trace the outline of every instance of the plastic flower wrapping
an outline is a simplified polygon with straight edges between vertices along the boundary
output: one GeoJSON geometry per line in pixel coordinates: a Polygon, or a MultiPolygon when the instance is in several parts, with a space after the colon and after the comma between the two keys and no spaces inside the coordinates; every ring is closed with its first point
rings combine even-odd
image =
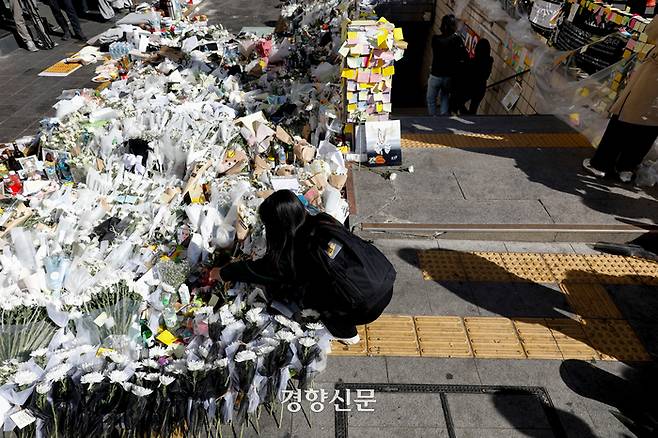
{"type": "Polygon", "coordinates": [[[126,40],[134,47],[129,56],[107,61],[96,72],[116,79],[102,91],[66,90],[55,106],[58,116],[43,121],[37,144],[48,169],[49,158],[55,163],[45,184],[27,186],[4,215],[5,230],[0,239],[0,421],[5,431],[24,436],[170,436],[175,433],[219,435],[224,424],[241,427],[265,411],[278,418],[277,406],[285,389],[308,386],[325,365],[331,337],[313,310],[307,308],[290,319],[269,309],[265,291],[254,285],[221,283],[212,279],[210,269],[236,259],[261,257],[265,251],[265,232],[256,212],[260,204],[274,189],[293,188],[311,211],[325,211],[343,222],[348,205],[340,195],[346,171],[341,152],[340,86],[334,82],[316,83],[311,74],[320,63],[339,63],[340,27],[355,2],[337,1],[285,2],[277,35],[261,38],[251,34],[234,35],[197,18],[172,20],[161,30],[152,9],[141,7],[125,22],[101,35],[101,41],[126,40]]]}

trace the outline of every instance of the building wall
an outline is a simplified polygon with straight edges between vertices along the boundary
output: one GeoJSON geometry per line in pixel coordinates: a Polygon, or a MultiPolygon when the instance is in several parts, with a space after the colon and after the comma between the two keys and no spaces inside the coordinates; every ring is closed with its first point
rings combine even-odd
{"type": "MultiPolygon", "coordinates": [[[[489,85],[513,75],[519,71],[506,62],[514,52],[509,46],[510,36],[505,29],[505,22],[490,21],[485,13],[474,1],[470,1],[458,17],[463,21],[481,37],[490,40],[494,62],[492,73],[489,80],[489,85]]],[[[527,115],[536,114],[538,101],[535,89],[536,83],[531,71],[519,77],[508,81],[494,88],[489,89],[479,109],[479,114],[523,114],[527,115]],[[508,112],[501,103],[502,99],[517,81],[521,86],[522,90],[520,98],[514,107],[508,112]]],[[[442,17],[447,14],[454,14],[456,8],[454,0],[437,0],[434,27],[434,34],[441,34],[439,29],[442,17]]],[[[428,77],[431,61],[431,44],[427,44],[424,78],[428,77]]],[[[531,53],[524,58],[531,63],[531,53]]],[[[521,66],[519,70],[525,70],[521,66]]],[[[493,2],[498,0],[487,0],[493,2]]]]}

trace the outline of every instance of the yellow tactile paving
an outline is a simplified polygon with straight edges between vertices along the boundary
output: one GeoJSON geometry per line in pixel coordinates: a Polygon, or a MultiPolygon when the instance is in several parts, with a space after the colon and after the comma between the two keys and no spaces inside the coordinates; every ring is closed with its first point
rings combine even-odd
{"type": "Polygon", "coordinates": [[[547,326],[545,319],[541,318],[529,318],[525,319],[517,319],[513,321],[515,327],[522,345],[525,351],[526,355],[529,359],[563,359],[563,356],[551,331],[547,326]]]}
{"type": "Polygon", "coordinates": [[[527,281],[537,283],[554,283],[556,280],[548,266],[540,254],[524,253],[501,253],[500,255],[507,270],[515,281],[527,281]]]}
{"type": "Polygon", "coordinates": [[[580,254],[542,254],[542,257],[558,282],[564,281],[592,283],[597,280],[597,276],[580,254]]]}
{"type": "Polygon", "coordinates": [[[592,148],[590,142],[583,136],[577,133],[552,133],[548,134],[540,133],[516,133],[494,134],[470,133],[465,132],[454,134],[428,134],[402,133],[401,145],[405,148],[509,148],[592,148]]]}
{"type": "Polygon", "coordinates": [[[658,286],[658,262],[653,261],[649,260],[631,257],[625,259],[639,277],[638,280],[643,284],[649,285],[658,286]]]}
{"type": "Polygon", "coordinates": [[[463,319],[471,344],[473,353],[476,358],[525,358],[526,356],[513,324],[511,320],[506,318],[488,317],[468,317],[463,319]]]}
{"type": "Polygon", "coordinates": [[[466,276],[469,281],[484,282],[502,282],[513,281],[511,276],[507,271],[500,253],[490,252],[460,252],[462,265],[466,276]]]}
{"type": "Polygon", "coordinates": [[[564,318],[565,319],[546,319],[546,325],[551,331],[561,353],[564,359],[580,359],[585,360],[600,359],[600,355],[596,351],[589,343],[586,334],[580,321],[573,320],[564,318]]]}
{"type": "Polygon", "coordinates": [[[561,283],[560,288],[566,295],[570,307],[574,312],[582,317],[588,318],[617,319],[623,319],[623,316],[603,286],[598,284],[574,283],[561,283]]]}
{"type": "Polygon", "coordinates": [[[421,356],[434,357],[472,357],[472,353],[468,337],[461,317],[447,317],[419,316],[415,318],[416,329],[421,356]]]}
{"type": "Polygon", "coordinates": [[[627,261],[628,257],[613,255],[582,255],[584,259],[599,278],[599,282],[607,284],[640,284],[639,278],[633,268],[627,261]]]}
{"type": "Polygon", "coordinates": [[[583,321],[583,325],[585,332],[593,347],[597,349],[603,360],[640,361],[646,361],[651,359],[633,330],[627,322],[622,320],[599,320],[593,319],[583,321]]]}
{"type": "Polygon", "coordinates": [[[540,283],[558,283],[562,282],[596,284],[641,284],[658,285],[658,263],[629,257],[610,255],[559,254],[478,252],[461,252],[438,250],[423,250],[418,252],[419,265],[425,280],[446,281],[506,282],[517,281],[526,281],[540,283]]]}
{"type": "Polygon", "coordinates": [[[377,321],[366,325],[366,330],[368,354],[373,355],[419,356],[420,354],[415,325],[413,317],[408,316],[382,315],[377,321]]]}
{"type": "Polygon", "coordinates": [[[460,253],[451,251],[430,250],[418,252],[419,265],[422,271],[425,280],[448,281],[461,281],[466,279],[466,275],[463,268],[461,261],[460,253]]]}
{"type": "Polygon", "coordinates": [[[345,356],[400,356],[423,357],[469,357],[495,359],[561,359],[647,361],[652,360],[627,321],[615,319],[523,318],[510,319],[498,317],[416,316],[382,315],[376,322],[358,328],[361,339],[359,344],[348,347],[332,342],[332,355],[345,356]]]}
{"type": "Polygon", "coordinates": [[[358,344],[354,345],[347,346],[338,342],[334,341],[331,342],[332,355],[339,356],[363,356],[367,355],[367,351],[366,336],[365,326],[358,326],[357,331],[360,337],[360,341],[358,344]]]}

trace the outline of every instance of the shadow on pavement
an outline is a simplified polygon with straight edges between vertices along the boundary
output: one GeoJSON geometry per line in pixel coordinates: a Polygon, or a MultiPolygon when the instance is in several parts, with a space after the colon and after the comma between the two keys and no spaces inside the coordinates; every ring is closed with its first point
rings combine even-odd
{"type": "Polygon", "coordinates": [[[583,397],[590,398],[618,410],[611,413],[639,438],[652,438],[658,436],[658,405],[648,395],[655,395],[657,387],[656,380],[657,367],[654,363],[642,364],[636,364],[631,368],[625,369],[621,377],[599,368],[593,364],[580,360],[565,360],[560,367],[560,375],[567,386],[573,391],[583,397]]]}
{"type": "MultiPolygon", "coordinates": [[[[581,319],[568,316],[577,314],[569,306],[564,293],[542,284],[531,283],[509,272],[503,267],[473,253],[444,250],[437,251],[458,255],[463,265],[477,265],[490,276],[509,276],[505,282],[435,281],[457,296],[479,307],[481,312],[509,318],[525,318],[562,319],[570,318],[581,326],[582,330],[565,330],[562,334],[590,346],[602,354],[616,358],[628,365],[633,372],[626,378],[621,378],[581,360],[566,360],[561,367],[561,375],[568,387],[581,396],[597,400],[618,409],[621,415],[615,415],[631,431],[641,437],[657,437],[658,406],[650,397],[656,395],[656,368],[653,362],[636,363],[621,359],[614,343],[594,346],[586,334],[581,319]]],[[[559,411],[562,424],[569,423],[569,430],[580,429],[579,436],[595,436],[586,423],[565,411],[559,411]]],[[[592,273],[576,270],[566,272],[566,282],[571,280],[580,283],[600,283],[600,279],[595,279],[592,273]]],[[[397,255],[411,265],[421,270],[418,260],[418,249],[401,248],[397,255]]],[[[517,426],[519,414],[505,410],[499,405],[501,414],[505,415],[511,423],[517,426]]],[[[658,308],[644,309],[645,314],[658,315],[658,308]]],[[[561,326],[549,325],[552,332],[560,332],[561,326]]],[[[648,351],[655,352],[655,345],[645,345],[648,351]]],[[[645,278],[636,276],[632,280],[642,282],[645,278]]],[[[635,297],[631,295],[623,299],[632,301],[635,297]]],[[[543,437],[542,431],[537,431],[537,437],[543,437]]],[[[644,307],[652,305],[650,300],[644,307]]],[[[641,340],[643,334],[637,333],[641,340]]],[[[650,288],[649,293],[656,288],[650,288]]]]}

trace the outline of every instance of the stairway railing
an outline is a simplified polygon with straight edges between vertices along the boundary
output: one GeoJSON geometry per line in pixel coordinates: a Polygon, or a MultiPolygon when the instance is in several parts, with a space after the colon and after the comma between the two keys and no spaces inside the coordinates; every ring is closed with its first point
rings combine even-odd
{"type": "Polygon", "coordinates": [[[486,88],[489,89],[499,86],[501,84],[516,78],[524,75],[531,71],[531,69],[527,69],[523,71],[522,71],[510,76],[496,82],[487,86],[486,88]]]}

